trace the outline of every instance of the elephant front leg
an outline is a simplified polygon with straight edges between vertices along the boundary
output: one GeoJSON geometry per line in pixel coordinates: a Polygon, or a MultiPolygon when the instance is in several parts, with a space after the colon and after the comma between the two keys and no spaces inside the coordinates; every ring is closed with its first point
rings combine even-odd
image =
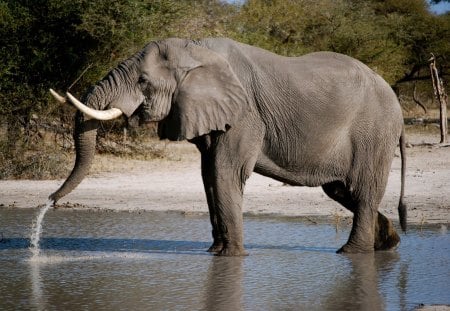
{"type": "Polygon", "coordinates": [[[223,239],[221,235],[217,217],[215,194],[214,193],[214,170],[213,154],[211,150],[211,140],[209,136],[206,136],[201,139],[197,139],[195,142],[197,146],[201,153],[201,170],[203,183],[206,196],[212,229],[213,244],[209,247],[208,252],[218,253],[222,250],[223,246],[223,239]]]}
{"type": "Polygon", "coordinates": [[[244,249],[243,242],[243,235],[242,194],[238,191],[233,190],[233,186],[226,182],[220,180],[216,186],[207,186],[205,183],[205,188],[209,209],[210,218],[212,226],[213,243],[207,251],[220,256],[240,256],[247,255],[244,249]]]}
{"type": "Polygon", "coordinates": [[[217,223],[219,231],[220,241],[222,244],[222,249],[216,254],[220,256],[244,256],[248,255],[244,248],[243,239],[243,232],[242,193],[239,189],[239,186],[230,181],[220,180],[216,186],[215,191],[217,219],[217,223]]]}
{"type": "Polygon", "coordinates": [[[243,189],[243,183],[238,177],[236,180],[234,172],[237,171],[221,163],[214,165],[213,169],[214,175],[213,187],[207,187],[207,193],[211,222],[213,229],[214,244],[208,250],[219,256],[243,256],[248,254],[244,251],[243,234],[243,217],[242,213],[243,189]]]}
{"type": "MultiPolygon", "coordinates": [[[[218,150],[215,160],[214,188],[213,186],[217,226],[222,244],[222,249],[216,254],[220,256],[244,256],[248,253],[244,250],[243,237],[243,214],[242,210],[243,198],[243,192],[246,181],[252,172],[257,158],[257,150],[243,154],[232,149],[218,150]]],[[[244,144],[237,144],[242,146],[244,144]]]]}
{"type": "Polygon", "coordinates": [[[208,206],[211,224],[212,226],[212,230],[213,244],[209,247],[208,252],[217,253],[221,251],[223,247],[223,239],[220,232],[217,216],[214,197],[214,193],[213,186],[204,181],[205,187],[205,191],[207,199],[208,206]]]}
{"type": "Polygon", "coordinates": [[[263,129],[254,126],[248,128],[244,131],[236,127],[230,129],[225,133],[218,133],[210,135],[197,145],[202,152],[202,172],[208,203],[213,231],[214,244],[209,248],[219,256],[243,256],[248,254],[244,251],[243,236],[243,218],[242,209],[244,184],[253,171],[261,147],[264,133],[263,129]]]}

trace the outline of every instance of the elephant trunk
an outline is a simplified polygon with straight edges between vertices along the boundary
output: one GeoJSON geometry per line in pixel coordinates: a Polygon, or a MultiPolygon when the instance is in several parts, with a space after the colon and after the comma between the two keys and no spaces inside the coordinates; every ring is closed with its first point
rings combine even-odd
{"type": "MultiPolygon", "coordinates": [[[[78,109],[75,119],[75,124],[74,137],[76,152],[76,158],[74,166],[69,176],[59,189],[49,196],[49,199],[55,203],[61,198],[71,192],[84,178],[88,173],[95,154],[97,130],[99,126],[100,120],[107,120],[118,117],[124,113],[129,116],[134,112],[135,108],[123,104],[122,102],[127,102],[127,98],[123,93],[130,90],[127,86],[132,84],[131,77],[135,78],[136,66],[135,64],[137,56],[133,58],[125,61],[112,71],[85,94],[80,102],[68,92],[67,99],[71,103],[78,109]],[[123,109],[114,108],[104,109],[113,104],[119,104],[123,109]]],[[[51,90],[51,92],[56,99],[61,102],[67,102],[66,98],[58,95],[55,91],[51,90]]]]}
{"type": "Polygon", "coordinates": [[[49,196],[49,199],[56,203],[61,198],[71,192],[84,178],[87,174],[89,170],[93,160],[95,152],[97,131],[99,125],[99,121],[94,119],[84,120],[83,114],[77,111],[74,134],[74,138],[76,151],[76,158],[74,166],[70,175],[59,189],[49,196]]]}

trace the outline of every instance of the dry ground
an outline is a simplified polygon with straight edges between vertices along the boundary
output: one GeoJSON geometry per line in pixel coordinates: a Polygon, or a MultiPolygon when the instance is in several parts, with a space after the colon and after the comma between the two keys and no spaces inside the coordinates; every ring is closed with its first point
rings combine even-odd
{"type": "MultiPolygon", "coordinates": [[[[165,148],[168,158],[149,161],[125,160],[110,156],[97,156],[92,172],[72,193],[62,199],[58,204],[70,207],[86,207],[119,210],[142,210],[179,211],[187,213],[199,213],[208,212],[201,179],[199,155],[194,146],[188,143],[178,143],[158,142],[161,148],[165,148]]],[[[431,223],[450,224],[450,147],[437,147],[428,144],[437,142],[439,138],[435,131],[431,133],[418,132],[409,128],[408,133],[406,192],[405,200],[408,206],[408,223],[425,224],[431,223]]],[[[253,173],[248,181],[245,191],[244,211],[246,214],[287,216],[328,217],[335,220],[350,215],[346,210],[326,196],[320,188],[298,187],[286,186],[274,180],[253,173]]],[[[7,207],[29,208],[45,204],[47,197],[61,185],[62,181],[2,180],[0,184],[0,206],[7,207]]],[[[392,168],[386,193],[380,209],[384,213],[390,218],[398,220],[397,209],[400,186],[400,158],[396,156],[392,168]]]]}

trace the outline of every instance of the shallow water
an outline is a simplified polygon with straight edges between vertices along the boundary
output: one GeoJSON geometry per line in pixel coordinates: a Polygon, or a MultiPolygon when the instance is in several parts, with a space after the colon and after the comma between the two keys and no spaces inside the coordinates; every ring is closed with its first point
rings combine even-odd
{"type": "Polygon", "coordinates": [[[32,223],[39,210],[0,209],[0,310],[30,309],[35,310],[68,310],[75,309],[118,310],[353,310],[357,309],[380,310],[410,310],[421,304],[450,304],[450,234],[445,227],[411,228],[407,235],[402,235],[402,243],[397,251],[355,256],[338,255],[334,252],[347,240],[349,227],[344,227],[337,232],[333,224],[314,224],[295,219],[245,217],[245,243],[250,256],[242,258],[229,258],[215,257],[205,252],[211,241],[208,216],[189,216],[173,213],[49,210],[43,221],[40,255],[33,260],[29,248],[32,223]]]}

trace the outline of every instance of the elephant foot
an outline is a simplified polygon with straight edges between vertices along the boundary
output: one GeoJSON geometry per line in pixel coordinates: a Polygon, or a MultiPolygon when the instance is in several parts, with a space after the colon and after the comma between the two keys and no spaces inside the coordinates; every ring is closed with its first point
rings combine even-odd
{"type": "Polygon", "coordinates": [[[224,246],[219,252],[214,255],[219,256],[248,256],[248,254],[243,247],[236,247],[228,246],[224,246]]]}
{"type": "Polygon", "coordinates": [[[339,254],[348,253],[346,254],[365,253],[369,253],[374,252],[374,248],[372,247],[363,247],[349,243],[348,243],[344,245],[336,252],[339,254]]]}
{"type": "Polygon", "coordinates": [[[213,243],[209,248],[207,251],[207,252],[214,253],[219,253],[223,248],[223,243],[213,243]]]}
{"type": "Polygon", "coordinates": [[[393,250],[397,248],[400,243],[400,238],[395,229],[393,223],[389,219],[379,212],[378,211],[377,220],[375,226],[375,230],[374,243],[373,248],[364,246],[363,243],[354,243],[348,242],[337,251],[337,253],[367,253],[375,251],[384,251],[393,250]]]}
{"type": "Polygon", "coordinates": [[[379,212],[376,226],[375,231],[376,229],[375,242],[374,247],[376,251],[381,251],[392,250],[397,248],[400,242],[400,238],[395,229],[391,221],[379,212]]]}

